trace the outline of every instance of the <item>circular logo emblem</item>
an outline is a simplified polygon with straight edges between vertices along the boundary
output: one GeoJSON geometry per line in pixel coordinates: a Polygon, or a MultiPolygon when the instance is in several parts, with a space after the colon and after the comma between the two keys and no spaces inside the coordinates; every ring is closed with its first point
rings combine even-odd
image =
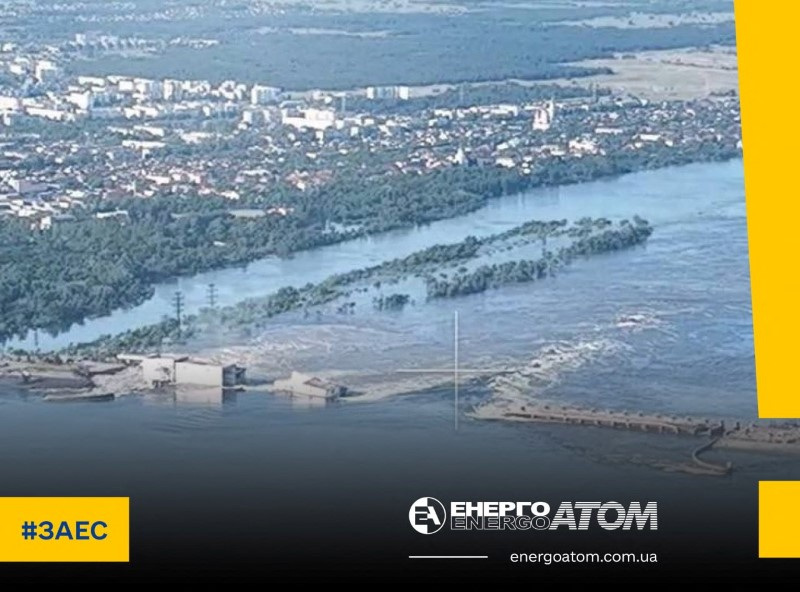
{"type": "Polygon", "coordinates": [[[414,502],[411,507],[409,513],[409,519],[412,526],[417,532],[427,535],[435,533],[442,529],[446,521],[446,512],[445,507],[438,499],[431,497],[422,497],[414,502]]]}

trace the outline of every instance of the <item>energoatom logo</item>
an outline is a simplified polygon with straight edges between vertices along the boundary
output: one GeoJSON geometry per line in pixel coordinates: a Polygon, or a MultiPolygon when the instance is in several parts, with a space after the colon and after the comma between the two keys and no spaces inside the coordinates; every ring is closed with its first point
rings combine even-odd
{"type": "Polygon", "coordinates": [[[435,498],[429,497],[422,497],[414,502],[411,507],[409,513],[409,519],[412,526],[416,531],[422,534],[432,534],[437,532],[443,528],[447,520],[447,516],[444,504],[435,498]]]}
{"type": "Polygon", "coordinates": [[[658,511],[656,502],[629,502],[627,506],[615,501],[599,502],[578,502],[564,501],[553,511],[550,504],[542,501],[534,502],[516,501],[450,502],[449,523],[445,506],[434,498],[422,497],[411,506],[409,518],[414,529],[423,534],[432,534],[442,529],[447,521],[450,530],[556,530],[560,529],[584,531],[593,526],[608,530],[658,530],[658,511]]]}

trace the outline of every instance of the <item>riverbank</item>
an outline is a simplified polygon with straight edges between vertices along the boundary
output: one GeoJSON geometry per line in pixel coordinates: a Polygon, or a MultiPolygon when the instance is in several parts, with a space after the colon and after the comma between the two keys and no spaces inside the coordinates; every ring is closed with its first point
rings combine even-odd
{"type": "MultiPolygon", "coordinates": [[[[633,154],[552,161],[535,175],[522,175],[513,171],[498,169],[465,169],[458,174],[447,176],[446,183],[447,191],[458,199],[456,204],[443,208],[429,207],[427,200],[422,199],[419,212],[404,219],[375,222],[359,231],[328,235],[322,244],[337,244],[359,237],[374,237],[389,232],[411,228],[420,223],[429,223],[474,212],[500,197],[518,194],[539,187],[564,187],[600,179],[613,178],[619,175],[636,171],[650,170],[696,162],[720,162],[738,157],[741,153],[738,148],[721,146],[712,142],[705,142],[678,150],[660,150],[647,148],[633,154]],[[495,180],[491,182],[484,177],[490,173],[495,180]]],[[[124,280],[125,285],[135,289],[124,300],[124,309],[140,305],[153,291],[151,278],[146,280],[149,289],[143,291],[141,281],[124,280]]],[[[65,334],[62,329],[72,323],[103,318],[114,310],[106,306],[95,314],[84,314],[73,318],[61,317],[51,328],[54,335],[65,334]]],[[[29,349],[46,348],[41,342],[48,342],[46,335],[28,333],[24,338],[6,339],[5,347],[29,349]]],[[[206,248],[202,259],[187,266],[195,272],[213,269],[232,264],[230,258],[208,258],[206,248]]],[[[238,254],[234,262],[241,265],[265,256],[262,248],[238,254]]],[[[16,332],[38,316],[28,313],[19,312],[15,321],[7,320],[16,332]]],[[[430,191],[430,182],[426,181],[425,187],[414,189],[409,186],[408,191],[418,195],[420,190],[430,191]]],[[[68,311],[75,307],[64,301],[58,310],[68,311]]],[[[74,291],[56,300],[69,300],[75,295],[74,291]]],[[[112,259],[118,258],[110,251],[107,256],[112,259]]],[[[139,236],[138,243],[145,244],[146,240],[139,236]]],[[[161,298],[157,289],[155,296],[149,299],[161,298]]],[[[115,301],[123,296],[116,294],[115,301]]],[[[180,259],[186,262],[184,253],[180,259]]],[[[54,314],[52,307],[48,315],[54,314]]],[[[87,246],[90,251],[95,247],[87,246]]]]}
{"type": "Polygon", "coordinates": [[[106,359],[124,353],[148,353],[159,349],[166,343],[187,345],[209,334],[228,335],[228,339],[252,335],[264,329],[277,316],[301,310],[306,317],[327,305],[336,305],[339,313],[353,314],[358,306],[353,298],[359,295],[372,295],[372,308],[385,312],[400,310],[412,301],[411,295],[403,293],[384,294],[384,287],[416,282],[423,288],[420,296],[426,300],[455,298],[499,288],[505,285],[535,282],[553,277],[576,262],[643,245],[653,232],[649,222],[635,215],[633,220],[623,219],[615,223],[608,219],[585,217],[571,223],[565,220],[543,221],[531,220],[504,232],[482,238],[468,237],[463,242],[434,246],[399,259],[329,277],[316,284],[310,283],[300,287],[284,286],[266,297],[247,300],[234,306],[205,310],[200,314],[165,320],[158,324],[62,349],[60,355],[71,358],[106,359]],[[516,252],[527,256],[497,264],[516,252]]]}

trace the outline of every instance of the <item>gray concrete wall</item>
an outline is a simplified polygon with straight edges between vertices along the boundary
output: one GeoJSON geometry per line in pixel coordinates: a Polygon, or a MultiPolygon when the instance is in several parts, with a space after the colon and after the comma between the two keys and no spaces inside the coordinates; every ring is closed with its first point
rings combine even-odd
{"type": "Polygon", "coordinates": [[[199,364],[191,362],[177,362],[175,365],[175,380],[176,384],[184,384],[219,387],[223,387],[223,368],[219,365],[211,365],[199,364]]]}
{"type": "Polygon", "coordinates": [[[143,377],[147,384],[152,384],[155,382],[166,382],[170,383],[174,381],[175,367],[175,363],[173,359],[169,358],[144,358],[141,363],[143,377]]]}

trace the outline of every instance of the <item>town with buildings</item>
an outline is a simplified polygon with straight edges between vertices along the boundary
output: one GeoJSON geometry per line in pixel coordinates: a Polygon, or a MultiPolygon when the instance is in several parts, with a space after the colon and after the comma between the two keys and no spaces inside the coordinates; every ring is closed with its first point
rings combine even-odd
{"type": "MultiPolygon", "coordinates": [[[[215,84],[205,80],[151,79],[117,75],[70,76],[59,63],[66,50],[62,45],[35,49],[0,43],[0,217],[21,217],[37,232],[87,216],[124,222],[129,212],[116,206],[121,199],[179,196],[202,200],[208,196],[229,199],[231,216],[290,216],[293,209],[279,197],[286,191],[304,192],[322,189],[344,172],[358,171],[359,176],[380,180],[395,175],[420,175],[450,167],[485,166],[510,169],[527,176],[546,158],[577,159],[589,156],[632,153],[655,146],[673,152],[707,141],[740,145],[739,106],[736,94],[722,93],[693,101],[653,102],[622,93],[587,93],[583,96],[515,102],[504,101],[501,85],[494,103],[451,100],[452,106],[439,106],[405,86],[383,86],[341,91],[285,92],[266,81],[258,83],[230,80],[215,84]]],[[[67,45],[72,52],[92,46],[111,50],[121,45],[137,46],[137,40],[79,34],[67,45]]],[[[180,39],[180,43],[201,44],[213,41],[180,39]]]]}
{"type": "MultiPolygon", "coordinates": [[[[226,245],[193,228],[165,229],[164,235],[183,234],[174,253],[162,248],[154,264],[173,258],[180,262],[154,272],[124,261],[110,274],[100,265],[96,277],[67,272],[52,281],[55,288],[16,269],[18,276],[42,293],[30,310],[48,312],[34,319],[21,304],[24,289],[5,288],[17,309],[0,338],[32,329],[76,322],[145,300],[154,281],[321,245],[306,236],[334,226],[368,233],[461,214],[481,202],[448,197],[447,192],[495,197],[535,187],[585,181],[611,175],[702,160],[724,160],[738,156],[742,147],[739,93],[730,85],[736,70],[713,61],[732,57],[709,46],[696,47],[702,67],[682,62],[687,56],[666,56],[660,66],[665,72],[679,64],[702,72],[703,81],[690,98],[636,92],[646,85],[605,85],[575,77],[481,80],[413,86],[398,75],[396,83],[332,89],[285,88],[260,72],[247,79],[201,79],[182,75],[178,66],[167,76],[131,72],[130,60],[159,57],[175,48],[194,54],[226,43],[204,34],[152,37],[96,31],[110,15],[97,14],[85,32],[44,41],[0,39],[0,222],[15,225],[17,246],[56,232],[58,226],[91,222],[95,244],[106,245],[99,225],[150,225],[155,221],[192,219],[195,213],[227,217],[226,223],[246,228],[237,236],[239,251],[227,258],[206,257],[207,249],[226,245]],[[381,207],[359,211],[352,228],[346,212],[373,201],[372,187],[425,189],[402,181],[450,172],[415,208],[397,207],[382,225],[370,226],[369,216],[382,216],[381,207]],[[362,186],[369,186],[339,219],[334,202],[362,186]],[[283,253],[274,248],[273,235],[302,234],[283,253]],[[135,220],[140,203],[163,203],[163,218],[159,206],[135,220]],[[91,282],[109,275],[122,280],[98,287],[91,282]],[[91,71],[98,56],[113,60],[91,71]],[[125,72],[108,73],[114,58],[125,72]],[[246,227],[254,219],[277,224],[246,227]],[[419,212],[442,207],[432,218],[419,212]],[[711,86],[724,75],[729,85],[711,86]]],[[[244,365],[160,351],[165,336],[183,348],[180,292],[175,318],[113,345],[121,353],[90,356],[77,349],[51,359],[21,351],[0,360],[1,381],[47,393],[46,401],[107,401],[129,394],[172,393],[176,402],[226,403],[235,391],[261,388],[313,406],[358,399],[360,391],[291,367],[263,382],[245,380],[244,365]]],[[[731,469],[698,458],[713,445],[796,453],[798,426],[730,427],[707,420],[568,407],[484,406],[473,415],[482,419],[567,424],[712,437],[692,453],[692,471],[726,475],[731,469]]],[[[296,289],[287,288],[256,313],[267,318],[298,306],[296,289]]],[[[151,21],[188,22],[198,7],[184,7],[182,16],[168,10],[149,13],[151,21]]],[[[58,260],[56,241],[41,248],[46,263],[58,260]]],[[[331,301],[336,292],[322,288],[311,304],[331,301]]],[[[612,61],[652,59],[616,52],[612,61]]],[[[161,229],[145,237],[160,249],[161,229]]],[[[292,34],[320,34],[320,29],[291,29],[292,34]]],[[[127,254],[132,243],[121,243],[114,252],[127,254]]],[[[242,313],[245,325],[254,317],[242,313]]]]}

